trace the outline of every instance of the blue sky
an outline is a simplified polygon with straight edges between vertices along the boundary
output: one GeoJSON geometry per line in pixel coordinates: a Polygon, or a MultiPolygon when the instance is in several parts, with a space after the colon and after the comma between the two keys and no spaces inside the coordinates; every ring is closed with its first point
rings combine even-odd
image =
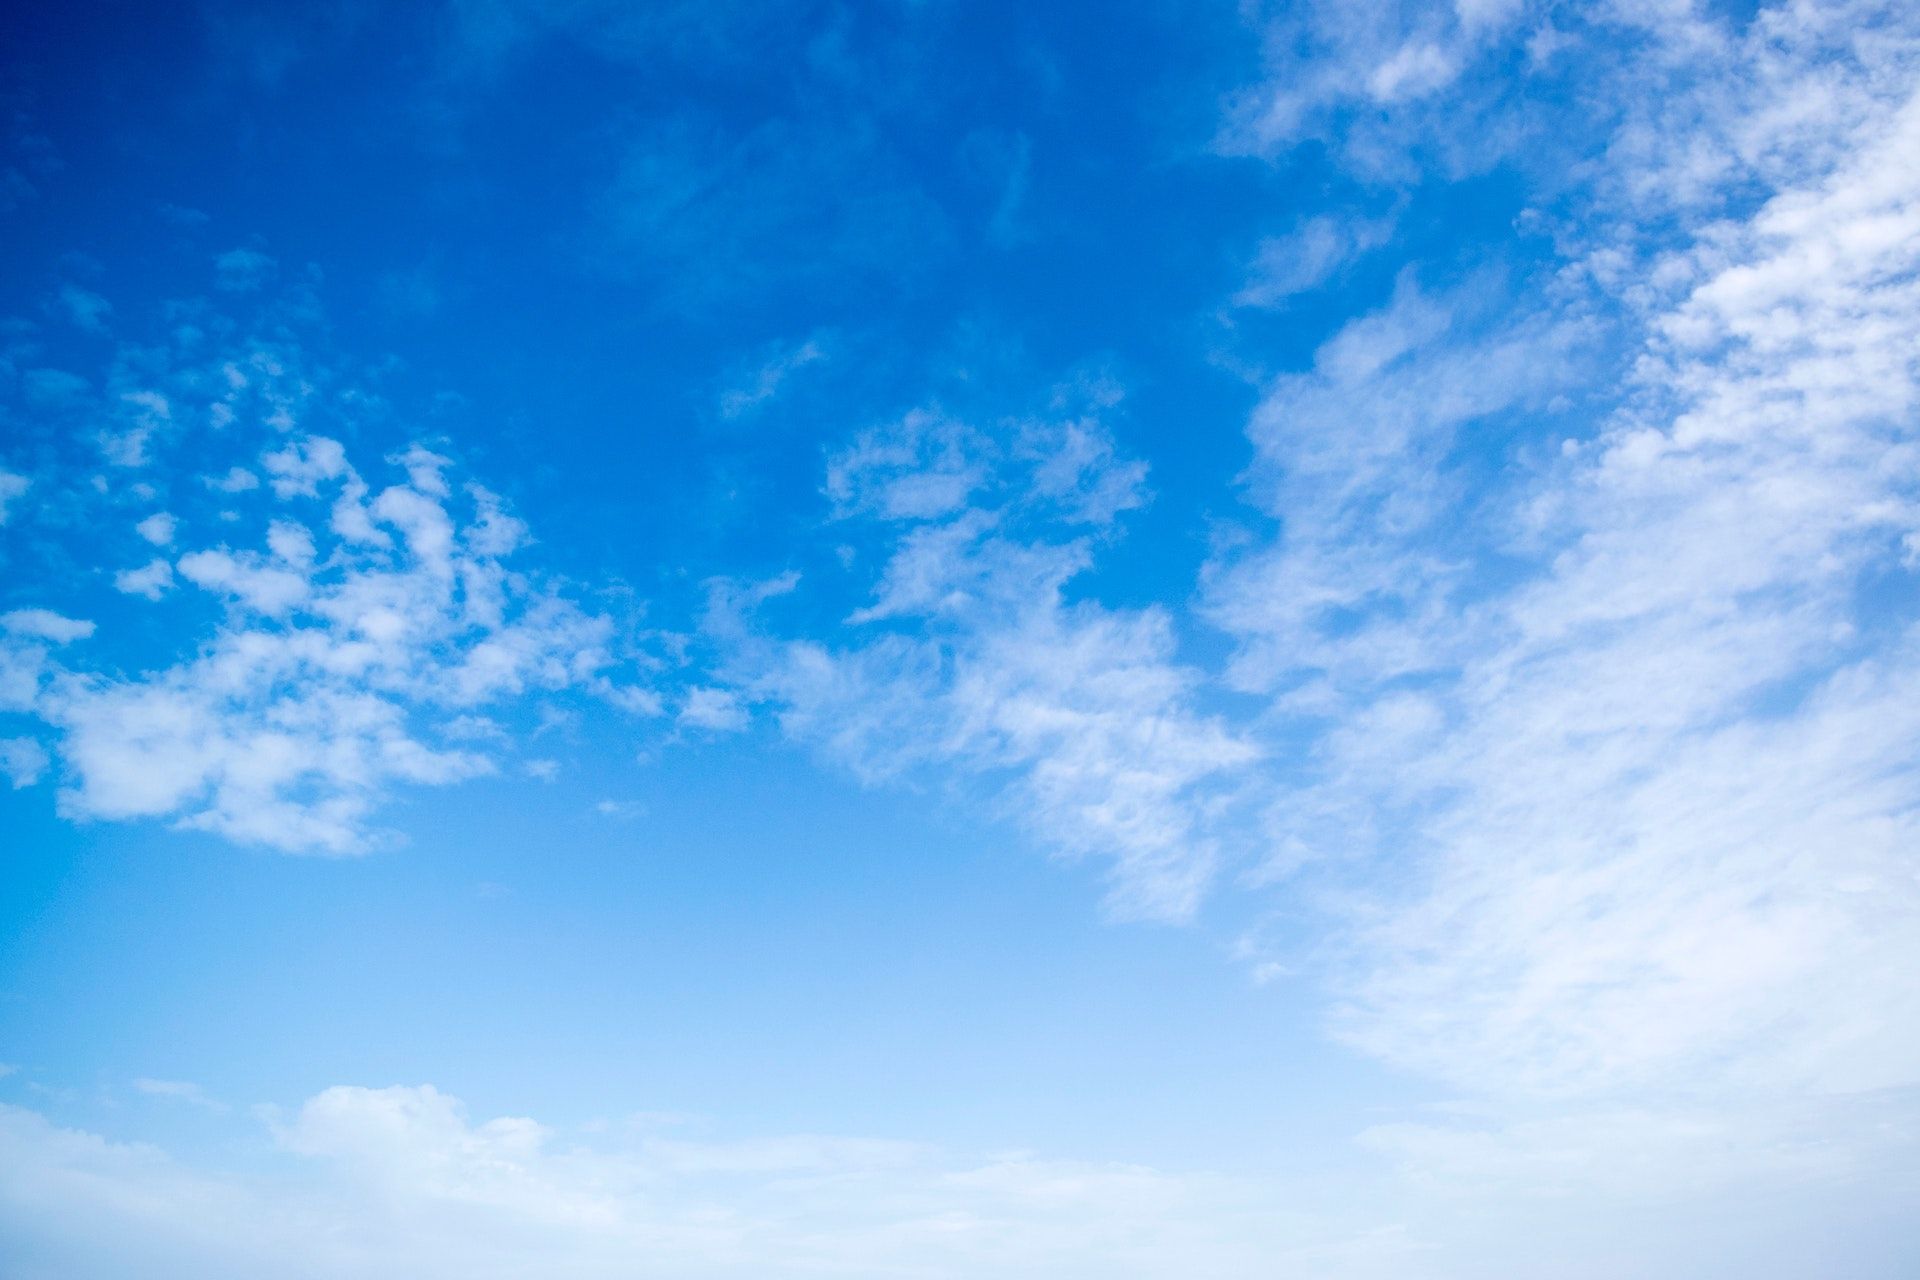
{"type": "Polygon", "coordinates": [[[1889,3],[969,4],[237,3],[19,13],[0,70],[0,792],[0,1270],[21,1277],[1319,1277],[1906,1276],[1920,1099],[1920,689],[1914,596],[1920,551],[1920,22],[1889,3]]]}

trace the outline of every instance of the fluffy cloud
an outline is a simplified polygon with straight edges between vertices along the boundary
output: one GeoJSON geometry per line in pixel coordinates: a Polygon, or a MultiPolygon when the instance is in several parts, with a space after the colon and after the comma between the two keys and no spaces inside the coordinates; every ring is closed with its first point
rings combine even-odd
{"type": "Polygon", "coordinates": [[[143,539],[156,546],[165,546],[172,542],[179,522],[170,514],[162,512],[147,517],[136,524],[136,530],[143,539]]]}
{"type": "Polygon", "coordinates": [[[150,600],[157,600],[173,585],[174,577],[171,564],[163,558],[157,557],[138,567],[116,572],[113,580],[115,588],[124,593],[143,596],[150,600]]]}
{"type": "Polygon", "coordinates": [[[368,844],[367,818],[390,783],[445,784],[492,770],[491,760],[464,747],[436,746],[433,726],[468,708],[532,690],[591,686],[608,666],[609,626],[505,567],[521,536],[490,493],[473,489],[457,508],[436,459],[420,450],[402,458],[410,477],[373,493],[334,441],[309,438],[294,453],[328,460],[316,475],[285,465],[275,474],[303,476],[281,490],[290,515],[269,521],[263,550],[206,549],[179,558],[180,576],[225,603],[228,617],[201,657],[132,680],[68,670],[49,675],[36,710],[63,733],[60,749],[74,783],[62,796],[68,812],[88,817],[169,817],[239,839],[287,848],[349,853],[368,844]],[[332,526],[292,518],[317,506],[332,526]]]}

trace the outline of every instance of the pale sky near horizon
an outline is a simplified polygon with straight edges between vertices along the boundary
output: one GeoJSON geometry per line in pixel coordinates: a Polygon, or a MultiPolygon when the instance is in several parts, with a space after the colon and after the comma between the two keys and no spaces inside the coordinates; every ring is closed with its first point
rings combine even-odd
{"type": "Polygon", "coordinates": [[[12,5],[0,61],[0,1267],[6,1280],[975,1277],[1331,1280],[1908,1277],[1920,1260],[1920,21],[1911,5],[1664,0],[1121,4],[499,0],[285,4],[12,5]]]}

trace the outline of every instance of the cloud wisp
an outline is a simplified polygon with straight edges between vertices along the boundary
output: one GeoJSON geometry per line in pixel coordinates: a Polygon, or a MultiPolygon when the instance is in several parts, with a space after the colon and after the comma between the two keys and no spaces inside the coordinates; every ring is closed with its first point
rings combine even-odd
{"type": "Polygon", "coordinates": [[[772,710],[787,733],[871,782],[936,767],[996,781],[998,801],[1045,843],[1066,853],[1103,858],[1112,864],[1111,909],[1127,918],[1184,919],[1194,912],[1217,866],[1215,819],[1257,749],[1196,704],[1199,673],[1179,662],[1172,616],[1164,608],[1114,609],[1069,594],[1126,512],[1146,501],[1144,464],[1122,457],[1100,416],[1109,403],[982,428],[925,408],[863,433],[829,459],[825,492],[840,523],[876,535],[880,561],[867,602],[848,616],[849,642],[775,638],[754,624],[752,606],[795,585],[791,579],[751,591],[721,587],[708,624],[723,646],[726,668],[745,693],[772,710]]]}

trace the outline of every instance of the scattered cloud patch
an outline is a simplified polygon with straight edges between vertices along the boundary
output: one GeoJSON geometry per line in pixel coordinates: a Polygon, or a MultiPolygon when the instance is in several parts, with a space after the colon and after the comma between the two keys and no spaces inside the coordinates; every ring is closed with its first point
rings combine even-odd
{"type": "Polygon", "coordinates": [[[719,733],[737,732],[748,725],[748,715],[736,691],[716,687],[698,686],[688,690],[676,721],[682,726],[719,733]]]}
{"type": "Polygon", "coordinates": [[[222,290],[233,293],[250,293],[260,290],[272,279],[277,269],[277,263],[272,257],[256,249],[241,247],[221,253],[215,259],[216,284],[222,290]]]}
{"type": "Polygon", "coordinates": [[[0,628],[15,636],[46,641],[56,645],[63,645],[92,636],[96,629],[94,622],[70,618],[44,608],[16,609],[0,616],[0,628]]]}
{"type": "Polygon", "coordinates": [[[768,638],[751,627],[752,614],[768,592],[718,591],[708,625],[730,653],[728,668],[745,694],[772,707],[785,731],[872,782],[931,768],[1008,780],[999,802],[1054,849],[1108,861],[1116,914],[1181,919],[1193,912],[1218,860],[1219,845],[1211,827],[1224,791],[1258,755],[1256,747],[1192,705],[1199,674],[1175,662],[1172,618],[1162,609],[1118,610],[1066,598],[1066,585],[1086,570],[1120,514],[1144,501],[1144,466],[1120,455],[1095,414],[1014,422],[993,433],[929,410],[915,410],[889,426],[862,433],[828,462],[826,491],[840,520],[867,524],[882,537],[883,563],[869,602],[850,617],[856,638],[842,645],[768,638]]]}
{"type": "Polygon", "coordinates": [[[147,517],[136,525],[136,530],[143,539],[156,546],[166,546],[172,542],[178,526],[176,518],[170,514],[162,512],[147,517]]]}
{"type": "Polygon", "coordinates": [[[45,749],[31,737],[0,738],[0,773],[4,773],[13,789],[35,786],[47,769],[50,762],[45,749]]]}
{"type": "MultiPolygon", "coordinates": [[[[614,623],[587,611],[513,560],[529,542],[526,527],[491,490],[458,478],[451,459],[416,443],[391,453],[387,472],[364,476],[339,440],[300,428],[307,415],[351,413],[367,399],[337,387],[325,398],[291,329],[279,329],[270,344],[227,326],[227,349],[205,348],[196,330],[171,331],[180,349],[141,348],[139,362],[159,369],[170,362],[194,370],[116,394],[130,416],[115,445],[121,463],[163,466],[184,449],[234,509],[219,513],[231,536],[223,544],[175,546],[190,526],[167,511],[143,518],[138,533],[177,554],[113,573],[119,592],[178,609],[212,601],[220,616],[210,633],[188,633],[190,655],[133,673],[48,651],[94,634],[95,626],[40,607],[0,616],[8,640],[0,675],[6,705],[46,724],[62,768],[61,811],[76,819],[157,819],[283,850],[348,854],[394,840],[373,818],[393,787],[444,785],[498,771],[512,738],[471,733],[487,714],[564,693],[635,705],[647,691],[613,654],[614,623]],[[270,478],[262,487],[252,466],[204,460],[237,451],[270,478]]],[[[112,502],[111,485],[92,490],[112,502]]]]}
{"type": "Polygon", "coordinates": [[[116,572],[113,580],[115,588],[124,593],[142,596],[149,600],[156,601],[175,585],[172,565],[164,558],[157,557],[138,567],[116,572]]]}

